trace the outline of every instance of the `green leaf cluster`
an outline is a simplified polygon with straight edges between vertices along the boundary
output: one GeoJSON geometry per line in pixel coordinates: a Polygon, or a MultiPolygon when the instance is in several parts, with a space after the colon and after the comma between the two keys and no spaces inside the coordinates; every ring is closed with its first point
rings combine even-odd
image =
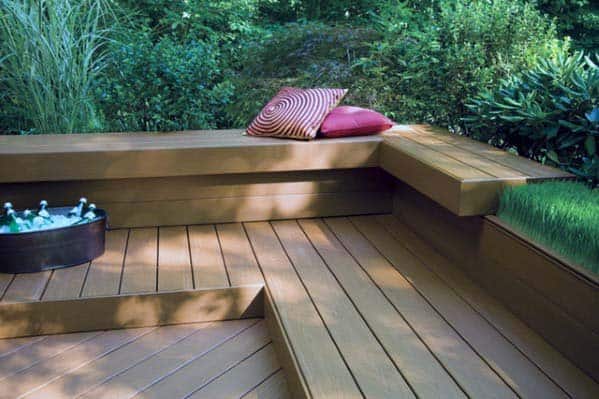
{"type": "Polygon", "coordinates": [[[599,58],[596,54],[593,59],[582,52],[578,52],[573,55],[560,53],[554,58],[546,58],[539,60],[533,68],[505,79],[494,89],[484,91],[470,101],[467,106],[471,114],[463,119],[468,126],[470,135],[500,147],[514,150],[519,154],[535,160],[565,169],[578,175],[596,185],[599,181],[599,154],[597,150],[599,134],[599,58]]]}

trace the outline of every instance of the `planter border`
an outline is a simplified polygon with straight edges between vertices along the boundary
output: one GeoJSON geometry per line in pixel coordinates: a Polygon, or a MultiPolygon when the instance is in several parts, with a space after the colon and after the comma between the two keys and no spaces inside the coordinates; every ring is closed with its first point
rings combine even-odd
{"type": "Polygon", "coordinates": [[[536,251],[540,254],[549,258],[558,266],[562,267],[565,271],[585,280],[599,290],[599,275],[592,272],[582,266],[575,263],[558,254],[550,248],[531,239],[525,234],[520,232],[504,221],[497,216],[490,215],[485,217],[486,220],[501,229],[508,234],[512,235],[516,239],[521,241],[536,251]]]}

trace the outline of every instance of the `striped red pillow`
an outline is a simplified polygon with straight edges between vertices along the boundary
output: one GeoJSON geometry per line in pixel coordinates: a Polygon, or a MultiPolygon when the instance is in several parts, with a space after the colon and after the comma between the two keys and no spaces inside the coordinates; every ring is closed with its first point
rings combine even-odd
{"type": "Polygon", "coordinates": [[[258,136],[282,137],[308,140],[314,138],[328,113],[337,106],[348,91],[344,89],[334,89],[326,88],[304,89],[288,87],[283,87],[266,105],[251,123],[247,130],[248,134],[258,136]]]}

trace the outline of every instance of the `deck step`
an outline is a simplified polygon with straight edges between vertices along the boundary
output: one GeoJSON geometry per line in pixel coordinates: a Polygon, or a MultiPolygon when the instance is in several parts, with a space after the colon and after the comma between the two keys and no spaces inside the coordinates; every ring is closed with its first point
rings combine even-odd
{"type": "Polygon", "coordinates": [[[264,321],[259,319],[248,319],[161,327],[100,331],[92,333],[67,334],[1,341],[7,347],[14,343],[15,347],[10,353],[0,353],[0,398],[52,399],[75,398],[105,398],[116,399],[136,397],[247,398],[285,399],[289,397],[286,385],[286,376],[280,365],[264,321]]]}
{"type": "Polygon", "coordinates": [[[244,225],[265,280],[265,317],[294,398],[356,397],[379,398],[423,397],[532,398],[593,398],[599,396],[599,384],[574,365],[499,303],[464,275],[462,271],[423,241],[392,215],[244,223],[244,225]]]}

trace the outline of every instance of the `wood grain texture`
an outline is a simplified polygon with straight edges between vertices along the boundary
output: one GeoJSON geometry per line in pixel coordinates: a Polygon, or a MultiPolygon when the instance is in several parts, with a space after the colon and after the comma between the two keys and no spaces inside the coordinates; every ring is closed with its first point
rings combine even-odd
{"type": "MultiPolygon", "coordinates": [[[[312,223],[308,228],[304,227],[309,235],[316,234],[328,236],[333,249],[328,251],[344,252],[338,247],[342,244],[355,259],[354,261],[346,256],[337,256],[340,260],[327,262],[369,324],[376,335],[419,396],[430,397],[464,398],[465,394],[440,362],[421,339],[417,332],[393,306],[366,272],[362,268],[372,271],[379,268],[381,273],[395,273],[390,264],[386,262],[346,218],[328,218],[325,222],[335,236],[334,239],[320,224],[312,223]]],[[[330,258],[326,253],[322,253],[325,259],[330,258]]]]}
{"type": "Polygon", "coordinates": [[[353,374],[362,391],[369,398],[411,398],[415,397],[401,373],[371,332],[368,326],[324,262],[323,257],[332,269],[347,267],[347,265],[339,265],[339,260],[334,257],[340,254],[327,251],[329,244],[324,236],[316,234],[311,228],[311,221],[300,221],[301,226],[305,229],[309,240],[295,221],[273,222],[273,227],[303,283],[308,291],[323,320],[328,327],[331,335],[353,374]],[[312,244],[321,252],[319,256],[312,244]]]}
{"type": "Polygon", "coordinates": [[[275,305],[275,311],[280,319],[286,337],[291,345],[291,349],[311,397],[344,398],[362,398],[361,394],[335,345],[331,339],[324,324],[315,308],[271,227],[268,223],[246,223],[246,229],[261,268],[264,274],[266,283],[275,305]],[[325,364],[321,359],[328,359],[325,364]]]}
{"type": "Polygon", "coordinates": [[[0,137],[0,182],[48,181],[144,177],[226,174],[231,173],[243,173],[352,168],[377,166],[378,148],[381,138],[376,136],[306,142],[242,136],[240,130],[232,131],[196,131],[173,133],[139,133],[68,135],[67,139],[59,135],[45,135],[42,139],[31,137],[0,137]]]}
{"type": "MultiPolygon", "coordinates": [[[[505,398],[517,396],[497,374],[494,370],[454,329],[432,305],[422,295],[419,290],[421,286],[403,274],[385,267],[376,266],[382,264],[380,260],[376,263],[367,263],[363,264],[366,270],[408,321],[419,333],[420,337],[435,354],[470,397],[500,397],[505,398]]],[[[354,224],[364,235],[368,240],[388,261],[392,265],[400,270],[405,263],[410,261],[397,243],[383,230],[367,218],[357,217],[351,219],[354,224]]]]}
{"type": "Polygon", "coordinates": [[[567,395],[552,381],[544,374],[483,318],[451,290],[447,288],[441,279],[427,268],[403,246],[398,242],[392,239],[383,239],[385,230],[375,238],[374,231],[377,227],[374,218],[362,217],[357,220],[363,230],[371,232],[374,242],[385,255],[389,257],[396,268],[416,285],[424,297],[437,309],[459,334],[467,340],[477,352],[504,381],[515,392],[520,396],[528,397],[538,394],[548,398],[563,398],[567,395]]]}
{"type": "Polygon", "coordinates": [[[440,253],[465,272],[473,280],[499,301],[575,364],[598,381],[596,358],[590,355],[599,343],[597,335],[587,326],[597,319],[591,315],[581,322],[581,311],[585,312],[588,303],[582,305],[580,310],[570,304],[579,300],[574,292],[580,291],[584,297],[594,283],[566,265],[557,266],[555,258],[539,253],[538,249],[526,245],[514,235],[497,233],[497,227],[492,227],[492,218],[471,217],[460,218],[403,184],[399,184],[394,202],[396,214],[405,225],[440,253]],[[535,273],[529,272],[526,263],[532,263],[535,273]],[[568,296],[562,292],[562,287],[572,293],[568,296]],[[574,314],[569,314],[568,309],[573,309],[574,314]],[[581,285],[577,290],[576,281],[581,285]],[[555,301],[556,296],[560,298],[559,302],[555,301]]]}
{"type": "Polygon", "coordinates": [[[102,205],[110,216],[109,224],[112,228],[158,226],[172,226],[188,224],[226,223],[230,222],[259,221],[305,217],[335,216],[340,215],[382,213],[390,212],[392,208],[392,197],[390,191],[369,191],[365,192],[298,194],[246,197],[237,197],[164,201],[108,203],[102,205]]]}
{"type": "Polygon", "coordinates": [[[294,353],[293,346],[282,322],[281,318],[275,309],[275,305],[269,290],[265,285],[264,294],[264,316],[273,344],[276,348],[279,360],[284,371],[287,377],[287,384],[291,397],[295,398],[306,399],[311,397],[310,390],[303,375],[297,358],[294,353]]]}
{"type": "Polygon", "coordinates": [[[36,301],[41,298],[47,283],[51,275],[51,271],[43,271],[45,272],[19,274],[15,275],[14,278],[6,290],[2,299],[0,306],[5,303],[24,302],[36,301]]]}
{"type": "Polygon", "coordinates": [[[202,290],[194,290],[99,297],[89,297],[76,300],[65,300],[7,304],[0,307],[0,338],[8,338],[24,336],[98,330],[103,329],[140,327],[256,317],[263,316],[263,306],[262,285],[202,290]]]}
{"type": "Polygon", "coordinates": [[[125,259],[120,290],[120,294],[148,292],[157,291],[158,246],[158,229],[154,228],[146,229],[134,229],[130,230],[125,259]]]}
{"type": "Polygon", "coordinates": [[[188,227],[189,241],[191,257],[194,275],[195,287],[200,288],[223,287],[230,286],[217,233],[214,225],[197,225],[188,227]]]}
{"type": "Polygon", "coordinates": [[[198,331],[198,324],[188,324],[181,326],[169,326],[156,328],[132,342],[86,364],[47,383],[24,397],[28,399],[49,399],[53,398],[57,399],[69,397],[77,397],[108,380],[123,371],[153,356],[168,347],[198,331]]]}
{"type": "MultiPolygon", "coordinates": [[[[502,165],[518,172],[530,179],[561,178],[570,178],[574,177],[570,173],[554,168],[543,165],[524,157],[520,157],[487,144],[462,136],[451,134],[445,129],[428,125],[410,125],[411,132],[421,136],[433,137],[461,149],[468,151],[469,154],[473,154],[476,159],[484,158],[498,165],[502,165]]],[[[464,159],[471,159],[470,155],[464,159]]]]}
{"type": "Polygon", "coordinates": [[[187,230],[185,226],[177,227],[160,227],[159,232],[158,267],[158,291],[172,291],[189,289],[193,289],[193,277],[190,258],[187,234],[187,230]]]}
{"type": "Polygon", "coordinates": [[[220,224],[216,226],[224,260],[231,285],[235,286],[249,284],[260,284],[264,282],[247,236],[241,223],[231,223],[229,224],[220,224]]]}
{"type": "Polygon", "coordinates": [[[226,344],[241,333],[256,324],[257,320],[238,320],[236,321],[200,324],[196,332],[166,348],[159,353],[112,377],[100,385],[89,390],[80,397],[90,399],[103,399],[130,398],[149,388],[155,383],[176,370],[205,355],[215,348],[226,344]]]}
{"type": "Polygon", "coordinates": [[[457,215],[462,216],[484,215],[493,213],[497,209],[499,196],[505,187],[524,184],[530,181],[537,181],[549,179],[573,179],[572,175],[559,170],[540,165],[535,169],[531,161],[505,154],[501,151],[482,144],[474,144],[461,146],[456,143],[470,144],[473,140],[457,136],[453,137],[439,129],[418,125],[398,125],[386,132],[380,151],[380,167],[416,189],[457,215]]]}
{"type": "Polygon", "coordinates": [[[95,359],[100,357],[115,349],[135,340],[139,336],[144,334],[150,331],[150,329],[132,329],[130,330],[120,330],[112,334],[101,333],[86,341],[84,345],[77,345],[57,355],[46,359],[14,375],[7,379],[0,381],[0,398],[11,398],[20,397],[30,393],[45,383],[64,374],[76,369],[95,359]]]}
{"type": "Polygon", "coordinates": [[[385,226],[391,234],[438,275],[499,331],[508,339],[533,362],[568,393],[571,397],[582,398],[591,398],[599,396],[599,385],[594,382],[584,373],[561,355],[555,348],[550,345],[524,323],[510,312],[497,300],[492,297],[473,281],[469,278],[454,264],[435,250],[395,217],[391,215],[376,217],[379,222],[385,226]]]}
{"type": "Polygon", "coordinates": [[[242,396],[243,399],[282,399],[290,397],[287,387],[286,377],[284,371],[280,370],[271,376],[249,392],[242,396]]]}
{"type": "Polygon", "coordinates": [[[70,206],[83,194],[109,212],[109,225],[113,228],[176,225],[278,219],[282,218],[307,217],[391,211],[392,178],[378,168],[362,168],[364,169],[301,171],[268,173],[119,179],[0,184],[0,200],[12,202],[22,208],[35,206],[39,200],[39,192],[45,192],[44,197],[53,206],[70,206]],[[179,210],[188,209],[187,213],[179,210]]]}
{"type": "Polygon", "coordinates": [[[101,256],[92,261],[83,287],[82,296],[85,297],[114,295],[118,294],[120,284],[123,265],[128,235],[128,230],[114,230],[106,232],[106,236],[105,253],[101,256]]]}
{"type": "Polygon", "coordinates": [[[160,399],[171,397],[184,398],[208,386],[212,381],[241,363],[246,358],[270,343],[267,329],[263,321],[259,322],[229,340],[226,345],[221,345],[199,357],[193,358],[183,367],[176,369],[144,390],[133,398],[160,399]]]}
{"type": "Polygon", "coordinates": [[[279,370],[279,366],[274,347],[271,343],[260,349],[228,371],[211,382],[207,385],[190,396],[190,399],[238,398],[254,388],[257,382],[265,380],[274,373],[279,370]]]}
{"type": "MultiPolygon", "coordinates": [[[[190,369],[205,371],[208,377],[200,390],[190,392],[201,397],[236,398],[251,392],[268,395],[280,392],[280,399],[289,397],[285,390],[285,379],[271,344],[262,345],[263,322],[256,320],[242,320],[191,324],[143,329],[112,330],[92,333],[45,336],[41,337],[44,344],[34,343],[8,358],[0,358],[0,371],[10,371],[4,379],[0,373],[0,397],[59,399],[80,397],[122,399],[131,397],[144,391],[153,392],[154,387],[164,381],[167,385],[190,369]],[[220,362],[226,356],[233,362],[220,362]]],[[[184,384],[178,384],[173,392],[166,391],[164,397],[175,397],[176,391],[184,384]]],[[[194,387],[195,378],[184,381],[194,387]]],[[[22,338],[8,341],[19,343],[22,338]]]]}
{"type": "Polygon", "coordinates": [[[56,300],[73,298],[77,298],[80,296],[83,285],[88,272],[91,261],[85,264],[61,269],[57,269],[53,271],[43,296],[42,300],[56,300]]]}

